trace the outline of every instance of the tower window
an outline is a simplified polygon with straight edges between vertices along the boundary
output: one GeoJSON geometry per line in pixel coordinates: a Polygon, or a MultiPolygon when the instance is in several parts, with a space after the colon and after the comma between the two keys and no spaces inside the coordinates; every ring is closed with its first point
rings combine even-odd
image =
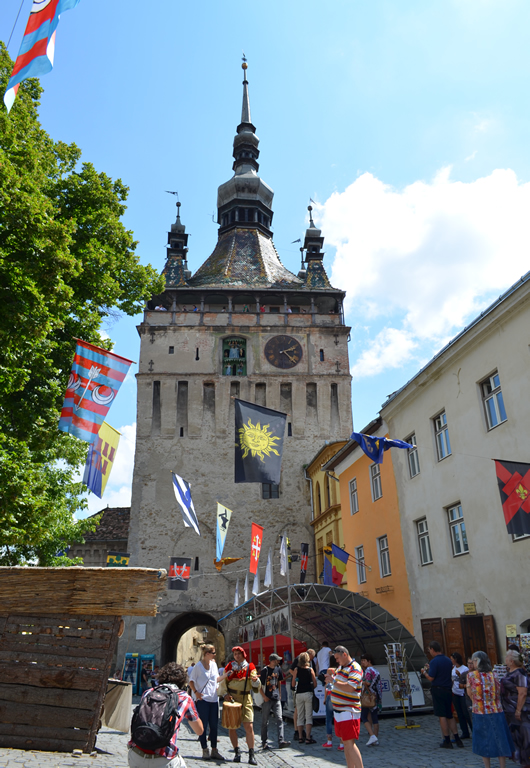
{"type": "Polygon", "coordinates": [[[198,361],[199,359],[199,348],[196,348],[196,353],[195,360],[198,361]]]}
{"type": "Polygon", "coordinates": [[[246,339],[237,337],[230,337],[223,340],[223,357],[222,361],[223,371],[223,375],[234,376],[247,376],[247,370],[246,339]]]}
{"type": "Polygon", "coordinates": [[[174,346],[169,346],[169,350],[168,353],[170,354],[174,354],[174,346]]]}
{"type": "Polygon", "coordinates": [[[324,361],[324,350],[322,349],[320,349],[320,361],[324,361]]]}
{"type": "Polygon", "coordinates": [[[197,555],[195,558],[194,569],[194,571],[199,571],[199,558],[197,555]]]}
{"type": "Polygon", "coordinates": [[[288,436],[292,436],[292,424],[290,421],[288,424],[288,436]]]}
{"type": "Polygon", "coordinates": [[[262,499],[279,499],[279,485],[263,483],[262,486],[262,499]]]}

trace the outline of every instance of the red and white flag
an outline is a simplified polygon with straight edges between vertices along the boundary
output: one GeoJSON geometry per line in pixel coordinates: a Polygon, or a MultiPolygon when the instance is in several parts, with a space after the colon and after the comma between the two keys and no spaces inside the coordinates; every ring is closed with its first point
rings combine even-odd
{"type": "Polygon", "coordinates": [[[263,527],[258,525],[259,524],[252,523],[251,542],[250,572],[251,573],[255,574],[257,571],[262,544],[263,532],[263,527]]]}

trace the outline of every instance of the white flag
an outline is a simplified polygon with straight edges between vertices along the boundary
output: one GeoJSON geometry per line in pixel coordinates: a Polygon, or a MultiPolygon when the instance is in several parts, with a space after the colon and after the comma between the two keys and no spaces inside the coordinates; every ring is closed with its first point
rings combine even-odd
{"type": "Polygon", "coordinates": [[[216,559],[219,560],[221,559],[227,534],[228,526],[231,518],[232,512],[231,510],[219,503],[217,505],[217,525],[216,548],[216,559]]]}
{"type": "Polygon", "coordinates": [[[249,573],[247,572],[245,580],[244,589],[244,593],[245,601],[246,603],[249,599],[249,573]]]}
{"type": "Polygon", "coordinates": [[[287,572],[287,554],[286,537],[282,535],[281,539],[280,554],[280,575],[285,576],[287,572]]]}
{"type": "Polygon", "coordinates": [[[236,584],[234,600],[234,608],[237,608],[239,605],[239,579],[237,579],[236,584]]]}
{"type": "Polygon", "coordinates": [[[267,564],[264,581],[264,587],[268,588],[272,587],[272,548],[269,549],[267,564]]]}
{"type": "Polygon", "coordinates": [[[258,595],[260,591],[259,580],[259,568],[257,568],[255,573],[253,585],[252,590],[252,594],[257,595],[258,595]]]}
{"type": "Polygon", "coordinates": [[[178,475],[172,472],[173,487],[177,501],[181,508],[184,525],[187,527],[192,527],[200,537],[200,532],[197,517],[191,497],[190,484],[178,475]]]}

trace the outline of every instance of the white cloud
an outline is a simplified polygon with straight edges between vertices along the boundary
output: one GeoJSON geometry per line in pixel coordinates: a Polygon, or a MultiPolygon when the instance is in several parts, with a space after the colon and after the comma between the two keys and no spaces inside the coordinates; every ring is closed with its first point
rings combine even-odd
{"type": "Polygon", "coordinates": [[[371,324],[373,337],[367,339],[352,372],[357,376],[372,375],[386,367],[396,367],[411,359],[415,349],[423,356],[437,349],[443,340],[457,331],[486,304],[528,270],[528,245],[530,241],[530,184],[519,183],[513,170],[495,170],[489,176],[467,183],[450,180],[450,168],[443,168],[431,182],[418,181],[401,190],[394,189],[366,172],[341,193],[335,193],[322,205],[315,206],[327,242],[336,247],[331,283],[346,290],[348,319],[354,326],[371,324]]]}

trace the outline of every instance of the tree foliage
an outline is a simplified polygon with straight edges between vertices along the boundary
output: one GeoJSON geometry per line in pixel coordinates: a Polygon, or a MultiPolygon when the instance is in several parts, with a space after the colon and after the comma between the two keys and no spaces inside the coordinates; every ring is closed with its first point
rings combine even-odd
{"type": "MultiPolygon", "coordinates": [[[[110,348],[110,342],[102,343],[99,330],[105,317],[117,311],[132,315],[141,310],[150,295],[163,291],[163,282],[152,266],[141,266],[133,236],[121,222],[128,190],[121,180],[115,181],[89,163],[81,163],[81,152],[76,145],[53,140],[40,126],[37,109],[42,89],[37,79],[23,82],[9,116],[3,106],[0,112],[0,565],[37,561],[44,566],[56,563],[55,555],[67,542],[81,540],[84,532],[94,527],[93,521],[75,522],[72,515],[86,503],[80,497],[81,485],[74,482],[76,470],[86,457],[87,445],[56,429],[75,346],[75,337],[110,348]]],[[[0,93],[4,93],[13,65],[5,48],[0,42],[0,93]]]]}

